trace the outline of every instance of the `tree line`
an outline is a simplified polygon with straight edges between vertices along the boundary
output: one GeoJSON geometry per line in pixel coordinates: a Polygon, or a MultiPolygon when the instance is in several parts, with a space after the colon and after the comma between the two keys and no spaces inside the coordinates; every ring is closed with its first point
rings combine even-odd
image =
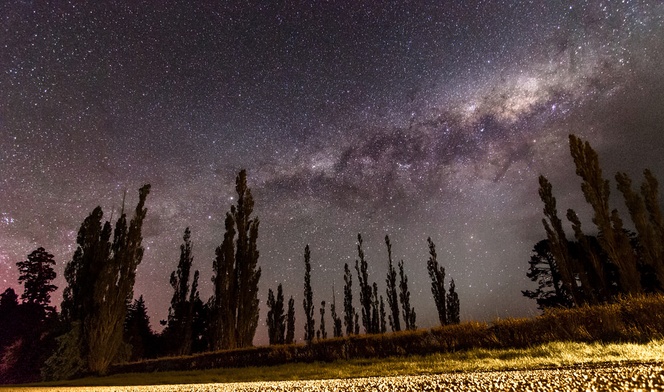
{"type": "MultiPolygon", "coordinates": [[[[63,270],[66,284],[59,314],[50,303],[50,294],[58,288],[51,283],[56,278],[54,257],[41,247],[29,254],[27,260],[19,262],[19,283],[25,287],[20,299],[11,287],[0,295],[0,383],[63,379],[89,374],[104,374],[112,363],[251,346],[258,326],[259,312],[258,285],[261,275],[257,242],[260,220],[253,215],[254,199],[247,185],[246,170],[241,170],[236,178],[237,201],[225,215],[223,241],[215,250],[212,275],[213,295],[205,302],[199,295],[199,270],[193,271],[193,245],[190,228],[184,230],[178,263],[169,280],[173,292],[167,318],[160,321],[164,329],[159,335],[152,330],[143,295],[135,299],[133,291],[137,267],[143,259],[142,225],[147,213],[146,200],[150,190],[149,184],[139,188],[139,201],[130,219],[123,208],[116,222],[106,221],[101,207],[96,207],[82,222],[77,235],[77,248],[63,270]]],[[[311,284],[311,250],[307,244],[304,251],[304,342],[360,333],[361,326],[367,334],[386,333],[388,324],[392,332],[416,329],[416,313],[410,302],[410,290],[402,259],[394,266],[390,237],[385,236],[388,258],[385,297],[379,292],[377,283],[370,281],[362,236],[358,234],[355,266],[360,305],[358,310],[353,303],[353,274],[347,262],[344,266],[343,309],[338,309],[334,287],[329,309],[332,323],[330,336],[325,323],[326,301],[322,300],[318,309],[319,323],[316,329],[316,311],[311,284]]],[[[268,309],[266,324],[270,344],[290,344],[295,342],[295,301],[291,295],[286,305],[282,284],[278,284],[275,292],[269,288],[266,302],[268,309]]],[[[459,323],[460,306],[453,279],[445,289],[445,269],[438,263],[434,242],[428,238],[429,256],[427,267],[431,281],[431,289],[441,325],[459,323]]]]}
{"type": "Polygon", "coordinates": [[[535,299],[540,308],[555,307],[572,307],[611,301],[622,295],[637,295],[664,291],[664,220],[661,209],[657,180],[649,169],[643,170],[644,179],[638,191],[633,189],[630,177],[625,172],[618,172],[615,176],[618,191],[622,194],[626,208],[636,231],[627,230],[618,210],[610,207],[609,198],[611,189],[610,181],[603,177],[598,155],[589,143],[574,135],[569,135],[569,144],[577,175],[582,179],[581,190],[593,213],[592,221],[595,226],[596,235],[588,235],[583,231],[581,222],[575,210],[569,208],[565,214],[573,233],[573,240],[568,239],[561,219],[558,215],[552,184],[543,175],[539,177],[539,195],[544,205],[542,221],[547,237],[535,245],[529,264],[528,277],[539,285],[536,290],[523,290],[524,296],[535,299]]]}

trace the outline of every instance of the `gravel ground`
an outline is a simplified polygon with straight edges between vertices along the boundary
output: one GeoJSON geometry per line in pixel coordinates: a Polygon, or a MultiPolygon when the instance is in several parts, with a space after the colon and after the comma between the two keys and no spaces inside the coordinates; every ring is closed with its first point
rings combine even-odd
{"type": "MultiPolygon", "coordinates": [[[[664,391],[664,364],[633,364],[622,366],[578,367],[562,369],[482,372],[411,376],[299,381],[261,382],[216,384],[165,385],[161,386],[53,388],[39,390],[58,391],[71,391],[164,392],[178,392],[239,391],[246,392],[273,391],[304,391],[308,392],[325,391],[508,391],[664,391]]],[[[31,388],[15,390],[37,391],[31,388]]]]}

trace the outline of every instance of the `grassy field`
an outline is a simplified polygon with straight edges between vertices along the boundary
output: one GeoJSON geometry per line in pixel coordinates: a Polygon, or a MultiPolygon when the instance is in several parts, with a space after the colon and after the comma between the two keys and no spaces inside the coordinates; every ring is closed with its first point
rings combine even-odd
{"type": "Polygon", "coordinates": [[[172,372],[161,372],[134,374],[119,374],[106,377],[89,378],[32,385],[31,391],[49,390],[51,386],[96,386],[129,385],[192,384],[257,381],[299,380],[380,376],[411,375],[454,372],[544,368],[607,363],[644,362],[662,362],[664,357],[664,339],[641,344],[629,343],[592,343],[554,342],[523,349],[474,349],[462,352],[433,354],[424,356],[392,357],[381,359],[360,359],[336,361],[329,363],[317,362],[308,364],[296,363],[267,367],[252,367],[172,372]]]}

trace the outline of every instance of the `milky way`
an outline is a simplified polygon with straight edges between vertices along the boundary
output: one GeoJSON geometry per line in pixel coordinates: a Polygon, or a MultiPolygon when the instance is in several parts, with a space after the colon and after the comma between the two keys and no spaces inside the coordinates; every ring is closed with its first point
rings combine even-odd
{"type": "MultiPolygon", "coordinates": [[[[264,320],[266,291],[284,282],[285,293],[302,303],[304,245],[311,245],[315,302],[342,298],[343,263],[354,264],[357,233],[363,233],[371,278],[384,291],[387,257],[383,237],[390,234],[396,259],[404,259],[421,328],[437,323],[426,268],[428,236],[437,244],[439,258],[459,290],[462,320],[536,315],[535,304],[521,296],[520,290],[533,287],[525,277],[531,246],[544,237],[536,180],[540,173],[550,178],[561,209],[576,208],[590,232],[592,225],[568,154],[567,135],[572,132],[590,141],[599,153],[607,178],[620,169],[638,181],[645,166],[664,180],[664,4],[659,1],[526,1],[390,2],[380,8],[348,2],[251,2],[243,6],[215,3],[110,1],[103,4],[76,2],[40,2],[8,0],[0,6],[0,285],[17,287],[16,263],[40,245],[56,256],[59,288],[66,286],[61,271],[74,252],[77,227],[95,206],[102,205],[108,219],[119,211],[125,189],[129,205],[135,203],[140,185],[152,183],[144,232],[145,257],[139,267],[135,294],[145,296],[154,327],[166,316],[171,293],[167,278],[178,262],[178,249],[185,226],[191,227],[195,250],[195,268],[202,270],[202,298],[210,296],[213,252],[223,239],[223,216],[233,202],[234,176],[246,167],[260,220],[261,316],[264,320]]],[[[256,343],[266,342],[264,327],[259,328],[256,343]]],[[[613,198],[614,207],[623,208],[621,199],[613,198]]]]}

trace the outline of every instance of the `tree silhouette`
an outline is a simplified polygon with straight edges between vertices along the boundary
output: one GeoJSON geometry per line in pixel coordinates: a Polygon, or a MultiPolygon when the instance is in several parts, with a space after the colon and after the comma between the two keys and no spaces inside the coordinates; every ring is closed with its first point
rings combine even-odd
{"type": "Polygon", "coordinates": [[[434,244],[431,238],[427,238],[430,256],[427,263],[427,267],[431,282],[431,289],[435,302],[439,318],[441,325],[448,325],[447,316],[446,297],[445,299],[446,291],[444,287],[445,271],[444,267],[440,266],[437,261],[437,256],[434,244]]]}
{"type": "Polygon", "coordinates": [[[460,303],[458,295],[456,291],[454,279],[451,279],[448,293],[446,298],[447,300],[448,320],[448,324],[460,324],[460,303]]]}
{"type": "Polygon", "coordinates": [[[336,296],[334,290],[334,284],[333,287],[333,299],[331,305],[331,314],[333,326],[333,337],[343,337],[342,324],[342,320],[338,315],[336,311],[336,296]]]}
{"type": "Polygon", "coordinates": [[[402,309],[403,317],[405,325],[405,330],[416,330],[416,313],[414,309],[410,305],[410,292],[408,286],[408,278],[404,271],[404,263],[402,259],[398,264],[400,280],[399,286],[400,290],[399,295],[399,299],[402,309]]]}
{"type": "Polygon", "coordinates": [[[52,254],[48,253],[43,247],[40,247],[28,255],[28,260],[16,262],[19,274],[18,282],[24,284],[24,291],[21,298],[25,304],[38,313],[38,317],[42,319],[54,313],[55,309],[50,303],[50,293],[57,289],[58,287],[50,283],[56,278],[56,274],[53,268],[55,264],[52,254]]]}
{"type": "Polygon", "coordinates": [[[315,336],[314,304],[313,303],[313,294],[311,286],[311,278],[310,249],[307,244],[305,247],[304,259],[305,265],[304,288],[304,295],[303,304],[305,315],[305,332],[304,339],[307,343],[311,343],[315,336]]]}
{"type": "Polygon", "coordinates": [[[135,361],[147,358],[151,358],[155,356],[155,349],[154,344],[156,337],[150,326],[150,321],[145,303],[142,295],[128,306],[127,318],[125,324],[125,341],[131,345],[131,360],[135,361]]]}
{"type": "Polygon", "coordinates": [[[257,326],[259,314],[258,285],[262,271],[257,266],[259,252],[256,245],[258,236],[259,220],[251,217],[254,205],[253,195],[247,185],[246,170],[241,170],[236,178],[237,204],[232,206],[225,219],[225,232],[223,242],[216,250],[216,257],[213,263],[214,275],[212,279],[214,286],[214,293],[211,304],[212,320],[211,324],[212,346],[214,350],[237,348],[251,346],[257,326]]]}
{"type": "Polygon", "coordinates": [[[194,304],[198,297],[198,288],[199,271],[195,271],[191,287],[189,286],[190,273],[193,262],[193,245],[191,241],[191,232],[189,228],[186,228],[183,237],[183,243],[180,247],[180,259],[177,267],[177,271],[173,271],[170,277],[170,284],[174,291],[171,301],[168,318],[167,325],[163,335],[168,341],[167,345],[171,347],[171,352],[177,355],[186,355],[191,353],[192,349],[194,308],[194,304]]]}
{"type": "Polygon", "coordinates": [[[386,281],[387,286],[386,291],[386,297],[390,313],[388,317],[391,330],[393,331],[400,331],[401,329],[399,313],[399,308],[397,290],[397,274],[392,261],[391,245],[389,237],[386,234],[385,238],[388,254],[388,269],[386,281]]]}
{"type": "Polygon", "coordinates": [[[378,309],[377,298],[375,298],[374,293],[377,293],[377,289],[374,290],[368,279],[368,264],[365,258],[362,246],[363,242],[361,234],[358,234],[358,242],[357,247],[358,255],[358,259],[356,259],[355,268],[358,275],[358,281],[360,293],[360,299],[362,320],[362,324],[365,330],[365,333],[378,333],[378,309]]]}
{"type": "Polygon", "coordinates": [[[344,263],[344,322],[346,329],[346,334],[349,335],[356,333],[356,326],[358,317],[352,302],[353,297],[352,290],[352,276],[351,272],[347,263],[344,263]]]}
{"type": "Polygon", "coordinates": [[[292,296],[291,296],[288,303],[287,322],[286,335],[285,340],[285,344],[290,344],[294,343],[295,323],[295,315],[294,300],[292,296]]]}
{"type": "Polygon", "coordinates": [[[272,290],[269,288],[267,301],[268,311],[267,320],[269,344],[284,344],[286,328],[286,317],[284,313],[284,298],[282,285],[278,284],[276,300],[272,290]]]}
{"type": "Polygon", "coordinates": [[[321,301],[320,314],[320,324],[319,329],[317,333],[318,338],[321,339],[327,339],[327,333],[325,323],[325,307],[326,303],[325,301],[321,301]]]}

